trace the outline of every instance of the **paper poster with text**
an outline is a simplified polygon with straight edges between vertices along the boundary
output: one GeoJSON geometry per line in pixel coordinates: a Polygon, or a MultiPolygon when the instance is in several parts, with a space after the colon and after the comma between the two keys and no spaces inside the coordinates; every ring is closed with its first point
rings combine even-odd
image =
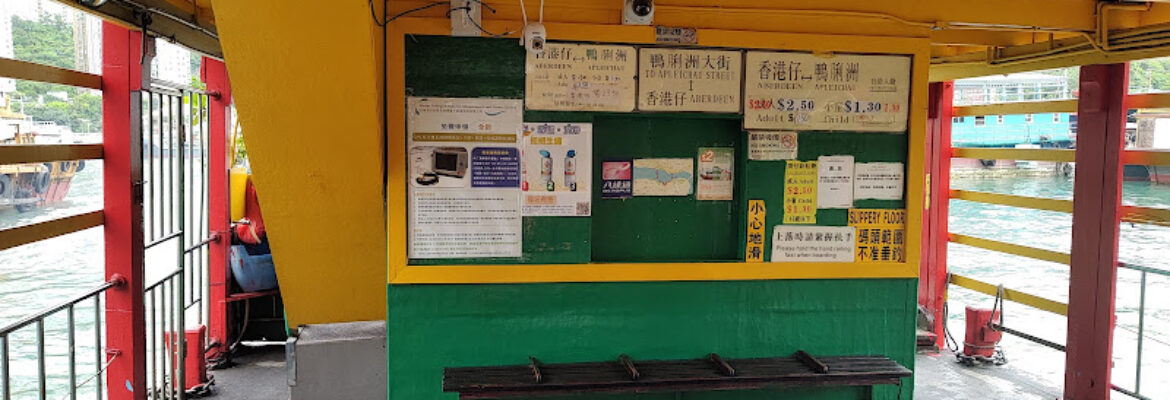
{"type": "Polygon", "coordinates": [[[409,237],[408,257],[414,259],[516,257],[521,256],[522,224],[520,196],[521,172],[520,132],[522,123],[522,101],[516,100],[463,98],[430,98],[410,97],[408,101],[407,130],[407,161],[409,237]]]}
{"type": "Polygon", "coordinates": [[[904,132],[907,128],[910,88],[910,57],[897,55],[862,55],[836,54],[828,56],[805,53],[748,51],[745,58],[744,113],[744,128],[750,130],[802,130],[892,132],[904,132]]]}
{"type": "Polygon", "coordinates": [[[602,162],[602,192],[601,197],[604,199],[626,199],[633,196],[633,164],[632,160],[608,160],[602,162]]]}
{"type": "Polygon", "coordinates": [[[906,261],[906,209],[850,209],[848,217],[849,226],[856,228],[855,254],[858,262],[867,263],[896,262],[901,263],[906,261]]]}
{"type": "Polygon", "coordinates": [[[776,225],[773,232],[771,262],[853,262],[854,237],[855,231],[853,227],[776,225]]]}
{"type": "Polygon", "coordinates": [[[523,125],[522,156],[522,212],[524,216],[591,216],[592,150],[592,125],[585,123],[527,123],[523,125]]]}
{"type": "Polygon", "coordinates": [[[877,163],[856,163],[855,168],[854,199],[902,200],[904,191],[904,164],[895,162],[879,162],[877,163]]]}
{"type": "Polygon", "coordinates": [[[600,111],[629,112],[635,108],[637,61],[636,49],[632,46],[561,43],[548,42],[542,54],[527,53],[525,72],[526,85],[525,100],[527,108],[533,110],[600,111]]]}
{"type": "Polygon", "coordinates": [[[853,187],[854,157],[849,155],[840,156],[818,156],[818,174],[817,207],[826,209],[852,208],[853,200],[853,187]]]}
{"type": "Polygon", "coordinates": [[[816,224],[817,180],[817,161],[802,161],[788,160],[786,166],[784,180],[784,199],[783,224],[816,224]]]}
{"type": "Polygon", "coordinates": [[[798,133],[793,131],[750,131],[748,134],[748,160],[765,161],[788,160],[796,159],[798,152],[798,133]]]}
{"type": "Polygon", "coordinates": [[[696,200],[732,200],[734,185],[734,148],[699,148],[698,167],[698,176],[696,196],[696,200]]]}

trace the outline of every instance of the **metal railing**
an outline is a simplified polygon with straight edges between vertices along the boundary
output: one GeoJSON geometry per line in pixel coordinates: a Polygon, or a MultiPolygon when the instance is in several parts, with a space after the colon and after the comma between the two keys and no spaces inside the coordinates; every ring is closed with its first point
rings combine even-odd
{"type": "Polygon", "coordinates": [[[147,369],[148,395],[154,399],[185,399],[185,360],[186,338],[184,334],[189,315],[201,324],[209,318],[209,308],[204,299],[208,297],[209,260],[207,247],[215,238],[210,234],[207,210],[209,203],[207,136],[208,132],[209,99],[206,93],[188,88],[178,88],[157,85],[141,92],[144,200],[144,232],[147,250],[172,247],[175,255],[173,270],[144,289],[144,302],[147,307],[147,369]]]}
{"type": "Polygon", "coordinates": [[[50,392],[48,381],[50,375],[47,368],[47,362],[50,357],[45,353],[49,336],[60,336],[53,333],[63,333],[67,344],[66,351],[67,362],[68,396],[63,398],[78,399],[78,390],[93,381],[95,399],[101,400],[104,395],[102,388],[104,381],[103,372],[118,354],[110,354],[108,358],[103,351],[103,335],[101,297],[107,290],[124,284],[117,280],[111,280],[72,298],[14,322],[0,329],[0,400],[11,400],[14,394],[35,390],[37,399],[45,400],[49,398],[50,392]],[[35,325],[36,369],[36,389],[14,389],[13,378],[14,372],[29,371],[28,369],[14,369],[11,357],[14,350],[13,338],[17,332],[31,325],[35,325]],[[77,334],[78,321],[76,315],[80,306],[88,302],[92,304],[93,372],[79,382],[77,334]],[[60,313],[64,313],[66,317],[65,327],[49,326],[48,319],[60,313]]]}
{"type": "MultiPolygon", "coordinates": [[[[1149,275],[1170,277],[1170,271],[1118,262],[1118,268],[1140,272],[1136,336],[1136,354],[1133,390],[1111,383],[1112,390],[1134,398],[1145,400],[1150,399],[1141,394],[1141,381],[1143,370],[1142,351],[1147,336],[1145,330],[1146,295],[1149,275]]],[[[1069,213],[1073,213],[1073,201],[1067,200],[961,190],[949,190],[950,199],[1021,208],[1069,213]]],[[[992,296],[1002,295],[1003,299],[1067,317],[1067,304],[1019,291],[1008,289],[960,275],[950,274],[947,283],[992,296]]],[[[1075,162],[1075,151],[1059,149],[973,148],[955,147],[950,150],[952,158],[967,158],[1070,162],[1075,162]]],[[[1070,265],[1070,254],[948,232],[948,241],[1007,254],[1062,264],[1070,265]]],[[[1076,112],[1077,100],[1058,100],[1054,101],[991,104],[978,106],[954,107],[954,115],[1011,114],[1045,112],[1076,112]]],[[[1170,227],[1170,210],[1135,206],[1123,206],[1120,221],[1170,227]]],[[[1121,156],[1124,164],[1170,165],[1170,152],[1153,150],[1123,150],[1121,156]]],[[[1170,94],[1128,95],[1126,101],[1129,108],[1140,108],[1170,106],[1170,94]]],[[[1020,338],[1064,352],[1065,346],[1018,330],[996,325],[996,329],[1020,338]]],[[[1128,329],[1118,325],[1119,329],[1128,329]]]]}

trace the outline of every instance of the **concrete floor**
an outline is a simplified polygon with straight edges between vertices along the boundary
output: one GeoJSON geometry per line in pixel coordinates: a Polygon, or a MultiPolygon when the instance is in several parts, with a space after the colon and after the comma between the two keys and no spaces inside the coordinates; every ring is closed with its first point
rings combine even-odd
{"type": "Polygon", "coordinates": [[[927,400],[940,399],[981,399],[1044,400],[1060,399],[1062,388],[1048,387],[1038,383],[1044,381],[1032,373],[1016,367],[1011,363],[1002,366],[980,365],[969,367],[958,364],[953,354],[945,350],[941,352],[918,352],[915,361],[915,399],[927,400]]]}
{"type": "MultiPolygon", "coordinates": [[[[922,400],[946,399],[951,400],[976,399],[1051,400],[1060,398],[1061,389],[1037,384],[1042,381],[1029,372],[1009,364],[1001,366],[982,366],[968,367],[960,365],[949,351],[936,352],[924,351],[917,354],[915,362],[916,377],[914,398],[922,400]]],[[[245,349],[233,358],[237,365],[228,369],[211,371],[215,378],[215,385],[210,398],[221,400],[287,400],[289,396],[283,346],[265,346],[245,349]]]]}
{"type": "Polygon", "coordinates": [[[218,400],[287,400],[289,396],[289,389],[287,385],[287,373],[283,346],[263,346],[259,347],[244,347],[232,358],[236,365],[227,369],[210,371],[215,380],[212,394],[207,397],[218,400]]]}

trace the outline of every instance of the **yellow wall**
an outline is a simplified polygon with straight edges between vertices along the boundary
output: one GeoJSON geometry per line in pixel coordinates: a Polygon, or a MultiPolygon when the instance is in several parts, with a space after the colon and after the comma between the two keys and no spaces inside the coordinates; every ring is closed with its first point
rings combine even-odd
{"type": "Polygon", "coordinates": [[[382,192],[381,30],[374,25],[366,1],[214,0],[214,8],[226,62],[270,238],[290,328],[305,324],[357,320],[380,320],[385,318],[386,254],[382,192]]]}

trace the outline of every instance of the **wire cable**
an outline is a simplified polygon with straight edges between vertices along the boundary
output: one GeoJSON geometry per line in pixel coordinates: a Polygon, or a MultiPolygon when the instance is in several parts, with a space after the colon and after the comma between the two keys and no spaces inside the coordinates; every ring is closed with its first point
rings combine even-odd
{"type": "Polygon", "coordinates": [[[407,15],[413,13],[425,10],[442,5],[450,5],[451,1],[438,1],[430,3],[401,12],[391,17],[380,20],[377,16],[373,1],[374,0],[368,0],[369,7],[371,15],[376,25],[380,27],[385,27],[390,22],[407,15]]]}

